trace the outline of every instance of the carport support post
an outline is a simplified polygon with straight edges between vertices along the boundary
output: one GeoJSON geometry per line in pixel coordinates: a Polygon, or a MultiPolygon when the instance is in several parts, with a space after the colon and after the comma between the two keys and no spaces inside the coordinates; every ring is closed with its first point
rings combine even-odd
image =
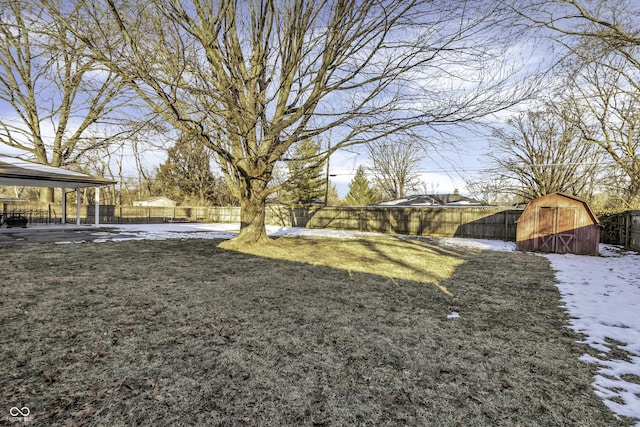
{"type": "Polygon", "coordinates": [[[61,204],[62,202],[61,209],[61,224],[66,224],[66,214],[67,216],[66,209],[66,189],[62,187],[62,197],[61,204]]]}
{"type": "Polygon", "coordinates": [[[94,225],[97,226],[99,225],[99,218],[100,198],[100,189],[99,187],[95,187],[95,216],[94,225]]]}
{"type": "Polygon", "coordinates": [[[76,189],[76,196],[77,200],[76,209],[77,209],[76,216],[76,225],[80,226],[80,218],[81,200],[81,196],[80,189],[78,186],[76,189]]]}

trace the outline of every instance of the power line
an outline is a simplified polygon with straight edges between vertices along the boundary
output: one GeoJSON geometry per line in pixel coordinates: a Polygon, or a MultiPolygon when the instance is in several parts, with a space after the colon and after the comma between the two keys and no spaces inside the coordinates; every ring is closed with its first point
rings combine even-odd
{"type": "MultiPolygon", "coordinates": [[[[459,168],[421,169],[414,171],[416,173],[453,173],[476,172],[492,172],[505,169],[499,165],[489,167],[468,167],[462,166],[459,168]]],[[[618,163],[611,161],[599,162],[580,162],[556,163],[520,164],[524,167],[551,167],[574,166],[595,166],[599,165],[604,166],[616,166],[618,163]]],[[[331,171],[331,176],[354,176],[357,168],[349,170],[339,169],[331,171]]]]}

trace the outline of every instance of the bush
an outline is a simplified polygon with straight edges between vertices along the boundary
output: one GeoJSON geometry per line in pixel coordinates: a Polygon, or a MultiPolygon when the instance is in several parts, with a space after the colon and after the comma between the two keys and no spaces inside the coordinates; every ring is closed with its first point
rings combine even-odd
{"type": "Polygon", "coordinates": [[[610,210],[606,210],[596,214],[601,226],[600,239],[601,243],[616,244],[624,244],[623,238],[624,236],[624,211],[610,210]]]}

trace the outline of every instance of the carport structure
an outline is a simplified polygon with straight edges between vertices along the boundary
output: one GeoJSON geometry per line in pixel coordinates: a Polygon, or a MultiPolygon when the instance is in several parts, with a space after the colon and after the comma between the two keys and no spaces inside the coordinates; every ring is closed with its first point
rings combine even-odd
{"type": "MultiPolygon", "coordinates": [[[[0,155],[0,186],[16,186],[62,188],[62,224],[66,223],[66,188],[75,189],[77,194],[77,212],[80,213],[80,188],[94,187],[96,191],[95,202],[95,225],[99,225],[99,190],[101,186],[115,184],[115,181],[104,178],[97,177],[56,167],[34,163],[13,156],[0,155]]],[[[80,225],[80,216],[78,213],[76,220],[77,225],[80,225]]]]}

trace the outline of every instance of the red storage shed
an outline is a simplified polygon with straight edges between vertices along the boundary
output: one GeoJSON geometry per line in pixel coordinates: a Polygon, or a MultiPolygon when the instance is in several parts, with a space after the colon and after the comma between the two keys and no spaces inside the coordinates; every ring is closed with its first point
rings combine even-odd
{"type": "Polygon", "coordinates": [[[577,197],[561,193],[554,193],[530,201],[516,223],[516,250],[562,253],[568,253],[586,255],[599,255],[600,229],[599,222],[585,201],[577,197]]]}

